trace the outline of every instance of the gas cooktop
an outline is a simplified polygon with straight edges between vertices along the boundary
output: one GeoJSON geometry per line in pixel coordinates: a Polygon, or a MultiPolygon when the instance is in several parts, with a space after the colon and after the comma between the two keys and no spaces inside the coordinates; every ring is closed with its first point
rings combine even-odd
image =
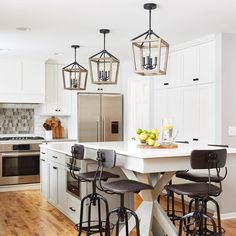
{"type": "Polygon", "coordinates": [[[12,136],[8,136],[10,137],[0,137],[0,141],[4,141],[19,140],[44,140],[44,138],[39,136],[14,136],[16,137],[12,136]]]}

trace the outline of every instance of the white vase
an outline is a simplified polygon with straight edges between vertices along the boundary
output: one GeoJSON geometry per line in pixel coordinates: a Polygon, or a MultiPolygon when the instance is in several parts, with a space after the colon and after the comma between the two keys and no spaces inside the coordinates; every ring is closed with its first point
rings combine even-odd
{"type": "Polygon", "coordinates": [[[52,140],[52,130],[46,130],[45,133],[45,140],[52,140]]]}

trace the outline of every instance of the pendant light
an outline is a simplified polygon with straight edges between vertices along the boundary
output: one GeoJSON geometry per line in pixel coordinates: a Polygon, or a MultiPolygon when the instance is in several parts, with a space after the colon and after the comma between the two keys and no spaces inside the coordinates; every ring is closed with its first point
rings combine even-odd
{"type": "Polygon", "coordinates": [[[110,29],[100,29],[99,33],[103,34],[104,40],[103,50],[98,53],[97,53],[89,58],[90,71],[91,75],[91,79],[93,84],[117,84],[119,68],[119,59],[118,59],[106,50],[106,34],[110,33],[110,29]]]}
{"type": "Polygon", "coordinates": [[[167,66],[169,50],[169,44],[161,38],[155,33],[153,31],[151,25],[152,22],[151,19],[152,10],[156,9],[157,5],[154,3],[144,3],[144,9],[149,11],[149,28],[147,31],[131,40],[132,43],[132,47],[134,63],[135,73],[142,75],[165,75],[167,70],[167,66]]]}
{"type": "Polygon", "coordinates": [[[74,55],[75,60],[74,62],[66,66],[62,69],[64,86],[64,89],[71,90],[86,90],[87,78],[88,71],[84,67],[77,63],[76,52],[76,50],[81,46],[77,45],[73,45],[71,46],[74,50],[74,55]]]}

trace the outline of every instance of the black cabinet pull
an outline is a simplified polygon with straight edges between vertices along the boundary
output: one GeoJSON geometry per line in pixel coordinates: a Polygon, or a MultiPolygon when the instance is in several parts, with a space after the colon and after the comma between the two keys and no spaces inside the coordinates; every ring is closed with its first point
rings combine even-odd
{"type": "Polygon", "coordinates": [[[99,90],[100,90],[100,88],[96,89],[99,90]]]}
{"type": "Polygon", "coordinates": [[[40,159],[43,161],[45,161],[45,159],[40,159]]]}
{"type": "Polygon", "coordinates": [[[56,108],[55,111],[58,111],[56,108]]]}
{"type": "Polygon", "coordinates": [[[199,78],[193,78],[193,81],[199,81],[199,78]]]}
{"type": "Polygon", "coordinates": [[[41,154],[45,155],[46,153],[45,152],[41,152],[41,154]]]}
{"type": "Polygon", "coordinates": [[[53,166],[53,169],[59,169],[57,167],[53,166]]]}
{"type": "Polygon", "coordinates": [[[76,211],[73,207],[69,207],[70,210],[74,212],[76,211]]]}
{"type": "Polygon", "coordinates": [[[59,109],[58,111],[60,112],[62,110],[59,109]]]}
{"type": "Polygon", "coordinates": [[[56,159],[59,157],[55,156],[51,156],[56,159]]]}
{"type": "Polygon", "coordinates": [[[199,139],[197,138],[193,138],[193,141],[199,141],[199,139]]]}
{"type": "Polygon", "coordinates": [[[103,90],[103,88],[99,89],[102,90],[103,90]]]}
{"type": "Polygon", "coordinates": [[[169,85],[169,83],[164,83],[164,85],[169,85]]]}

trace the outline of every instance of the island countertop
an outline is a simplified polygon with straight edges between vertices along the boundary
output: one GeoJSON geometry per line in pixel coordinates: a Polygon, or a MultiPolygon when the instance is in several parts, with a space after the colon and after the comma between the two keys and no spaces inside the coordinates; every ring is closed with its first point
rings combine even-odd
{"type": "MultiPolygon", "coordinates": [[[[177,157],[190,156],[192,150],[197,149],[219,149],[219,147],[212,146],[208,146],[205,144],[200,144],[196,143],[192,144],[178,144],[178,148],[170,149],[149,149],[137,147],[138,142],[134,141],[112,141],[110,142],[86,142],[82,143],[74,142],[53,142],[46,145],[43,144],[39,146],[49,149],[63,153],[67,155],[71,155],[71,147],[75,144],[83,144],[86,148],[97,149],[111,149],[115,150],[117,154],[135,157],[140,158],[154,158],[173,157],[177,157]]],[[[227,148],[227,154],[236,154],[236,148],[227,148]]]]}

